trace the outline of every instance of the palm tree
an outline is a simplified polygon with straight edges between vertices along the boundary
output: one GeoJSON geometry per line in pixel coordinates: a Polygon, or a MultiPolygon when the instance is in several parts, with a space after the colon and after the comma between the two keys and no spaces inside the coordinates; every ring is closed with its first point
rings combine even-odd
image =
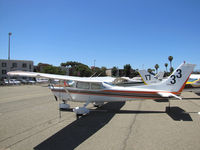
{"type": "Polygon", "coordinates": [[[174,69],[172,66],[170,69],[170,73],[171,73],[175,70],[174,69]]]}
{"type": "Polygon", "coordinates": [[[172,68],[172,64],[173,56],[169,56],[168,59],[170,62],[170,68],[172,68]]]}
{"type": "Polygon", "coordinates": [[[166,71],[167,73],[168,71],[167,70],[168,64],[169,63],[165,63],[166,71]]]}
{"type": "Polygon", "coordinates": [[[156,70],[156,74],[158,71],[159,65],[157,64],[154,66],[156,70]]]}
{"type": "Polygon", "coordinates": [[[124,64],[124,72],[126,77],[129,77],[131,73],[131,69],[132,69],[130,64],[126,64],[125,66],[124,64]]]}
{"type": "Polygon", "coordinates": [[[117,76],[118,69],[117,68],[117,67],[114,66],[112,69],[112,76],[117,76]]]}
{"type": "Polygon", "coordinates": [[[152,69],[150,67],[147,71],[150,73],[152,73],[152,69]]]}

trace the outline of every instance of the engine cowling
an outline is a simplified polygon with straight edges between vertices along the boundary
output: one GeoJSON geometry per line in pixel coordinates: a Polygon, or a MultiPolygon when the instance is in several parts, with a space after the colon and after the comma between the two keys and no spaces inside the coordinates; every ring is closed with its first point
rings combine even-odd
{"type": "Polygon", "coordinates": [[[89,113],[89,109],[88,109],[84,107],[76,107],[73,109],[73,113],[74,112],[77,114],[82,114],[80,115],[88,114],[89,113]]]}

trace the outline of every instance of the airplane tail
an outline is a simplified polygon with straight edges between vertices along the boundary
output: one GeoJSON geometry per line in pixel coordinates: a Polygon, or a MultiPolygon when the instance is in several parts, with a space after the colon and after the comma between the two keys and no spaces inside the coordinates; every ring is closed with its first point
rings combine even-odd
{"type": "Polygon", "coordinates": [[[159,73],[154,76],[159,80],[162,80],[164,76],[164,72],[159,72],[159,73]]]}
{"type": "Polygon", "coordinates": [[[167,91],[177,94],[180,94],[182,91],[186,83],[189,78],[189,77],[193,70],[196,65],[194,64],[186,64],[184,63],[180,65],[167,79],[157,84],[151,85],[148,86],[155,89],[157,89],[167,91]]]}
{"type": "Polygon", "coordinates": [[[154,75],[151,74],[145,70],[138,70],[138,72],[142,79],[145,85],[149,85],[155,83],[157,83],[158,82],[156,78],[155,79],[154,75]]]}

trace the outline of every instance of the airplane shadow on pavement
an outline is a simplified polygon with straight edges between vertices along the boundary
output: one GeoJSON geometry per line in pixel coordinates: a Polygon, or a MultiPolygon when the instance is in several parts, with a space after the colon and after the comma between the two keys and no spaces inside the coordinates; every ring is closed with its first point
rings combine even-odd
{"type": "Polygon", "coordinates": [[[124,106],[125,102],[114,102],[112,103],[108,103],[99,108],[95,109],[91,109],[91,111],[89,115],[84,117],[82,117],[75,121],[70,124],[52,136],[35,147],[33,148],[36,150],[53,150],[57,149],[62,150],[66,150],[66,149],[70,150],[74,149],[91,136],[106,125],[114,116],[116,114],[142,114],[149,113],[147,114],[161,113],[168,114],[173,120],[178,121],[192,121],[192,119],[189,114],[179,107],[170,107],[170,111],[168,107],[166,107],[166,111],[144,111],[136,110],[138,111],[130,110],[119,110],[124,106]]]}
{"type": "Polygon", "coordinates": [[[113,103],[108,103],[99,108],[95,109],[97,111],[91,111],[89,115],[80,118],[70,124],[49,138],[35,147],[33,148],[36,150],[53,150],[57,149],[62,150],[66,150],[66,149],[70,150],[74,149],[87,139],[94,134],[108,123],[114,116],[116,114],[115,111],[108,113],[99,113],[98,110],[103,109],[101,110],[106,110],[110,109],[118,111],[119,110],[124,106],[125,102],[115,102],[113,103]]]}
{"type": "MultiPolygon", "coordinates": [[[[171,107],[170,108],[169,110],[169,106],[168,108],[167,106],[165,111],[151,111],[135,110],[117,110],[119,111],[113,110],[107,110],[107,112],[111,112],[115,111],[116,114],[154,114],[159,113],[159,114],[163,113],[166,114],[170,117],[175,121],[193,121],[189,113],[184,110],[183,109],[179,107],[173,107],[175,106],[171,107]]],[[[198,113],[196,112],[190,112],[193,113],[198,113]]],[[[100,109],[99,111],[101,111],[100,109]]]]}
{"type": "Polygon", "coordinates": [[[170,107],[170,110],[169,107],[166,107],[166,112],[173,120],[178,121],[182,121],[180,120],[185,121],[193,121],[189,113],[185,112],[186,111],[179,107],[170,107]]]}

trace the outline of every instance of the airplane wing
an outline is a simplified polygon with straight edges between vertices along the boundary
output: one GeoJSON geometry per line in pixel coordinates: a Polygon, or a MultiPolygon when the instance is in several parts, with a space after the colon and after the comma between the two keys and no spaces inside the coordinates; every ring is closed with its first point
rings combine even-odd
{"type": "Polygon", "coordinates": [[[159,95],[163,97],[170,98],[170,97],[174,97],[178,99],[182,100],[182,98],[174,94],[170,93],[164,93],[158,92],[159,95]]]}
{"type": "Polygon", "coordinates": [[[190,77],[192,79],[200,79],[200,74],[191,74],[190,77]]]}
{"type": "Polygon", "coordinates": [[[64,80],[80,81],[85,82],[103,82],[103,81],[99,79],[99,81],[97,78],[81,77],[72,76],[62,75],[51,74],[43,73],[34,72],[18,71],[13,71],[6,73],[10,76],[24,76],[28,77],[43,78],[51,79],[64,80]]]}

